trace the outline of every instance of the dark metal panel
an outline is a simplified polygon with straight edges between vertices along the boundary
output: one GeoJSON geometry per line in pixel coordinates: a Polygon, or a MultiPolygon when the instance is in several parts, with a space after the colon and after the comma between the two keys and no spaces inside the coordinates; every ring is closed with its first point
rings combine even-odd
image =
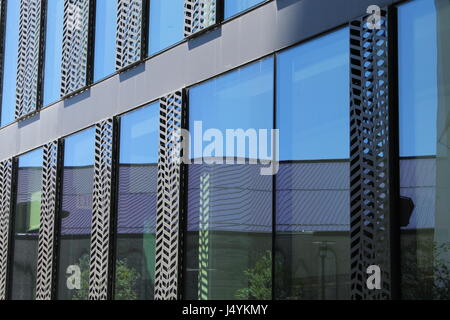
{"type": "Polygon", "coordinates": [[[106,300],[108,297],[108,283],[110,267],[109,263],[112,196],[114,129],[114,120],[111,118],[96,124],[95,147],[94,181],[93,194],[93,208],[92,223],[91,246],[90,274],[89,287],[89,300],[106,300]]]}
{"type": "Polygon", "coordinates": [[[185,37],[189,37],[194,34],[207,28],[217,23],[218,21],[218,11],[219,9],[218,4],[219,0],[185,0],[184,23],[184,33],[185,37]]]}
{"type": "Polygon", "coordinates": [[[85,87],[89,81],[88,69],[90,61],[90,54],[89,50],[91,26],[91,13],[92,7],[91,0],[64,0],[64,16],[63,39],[62,68],[61,96],[65,96],[85,87]]]}
{"type": "Polygon", "coordinates": [[[57,202],[58,176],[58,141],[54,141],[44,146],[43,151],[43,178],[40,223],[38,248],[37,271],[36,294],[36,300],[50,300],[52,296],[54,249],[55,229],[57,202]]]}
{"type": "Polygon", "coordinates": [[[368,23],[368,16],[350,21],[351,89],[351,115],[350,119],[351,141],[351,291],[352,299],[391,299],[392,280],[391,276],[390,217],[393,213],[391,209],[390,171],[393,164],[390,152],[391,135],[390,120],[389,81],[388,40],[387,9],[382,9],[379,29],[370,29],[368,23]],[[381,290],[370,290],[366,284],[368,277],[367,268],[373,265],[379,266],[381,270],[381,290]]]}
{"type": "Polygon", "coordinates": [[[15,118],[19,119],[37,110],[38,106],[38,96],[40,80],[40,70],[42,31],[42,0],[21,0],[20,9],[19,44],[17,79],[16,91],[17,93],[15,118]]]}
{"type": "Polygon", "coordinates": [[[10,232],[9,228],[10,224],[11,208],[12,171],[13,161],[11,160],[7,160],[0,163],[0,300],[5,300],[7,292],[6,292],[8,268],[8,258],[9,236],[10,232]]]}
{"type": "Polygon", "coordinates": [[[116,48],[117,52],[116,57],[116,70],[119,70],[134,64],[142,59],[143,32],[143,22],[144,0],[118,0],[117,23],[117,33],[116,48]]]}
{"type": "Polygon", "coordinates": [[[4,51],[5,33],[6,11],[6,7],[7,1],[5,0],[0,0],[0,117],[1,119],[2,110],[1,106],[2,106],[3,81],[4,57],[4,51]]]}
{"type": "Polygon", "coordinates": [[[158,170],[157,193],[156,241],[155,300],[176,300],[178,296],[179,260],[179,247],[181,188],[181,135],[183,111],[183,90],[179,90],[160,99],[160,137],[158,170]]]}

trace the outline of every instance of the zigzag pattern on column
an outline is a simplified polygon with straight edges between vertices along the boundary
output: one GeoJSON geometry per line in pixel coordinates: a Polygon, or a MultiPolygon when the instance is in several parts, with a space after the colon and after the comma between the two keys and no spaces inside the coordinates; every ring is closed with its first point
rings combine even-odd
{"type": "Polygon", "coordinates": [[[64,5],[64,17],[63,40],[62,63],[61,74],[62,72],[61,85],[61,96],[65,96],[86,86],[87,82],[88,52],[89,32],[90,0],[65,0],[64,5]]]}
{"type": "Polygon", "coordinates": [[[119,70],[139,61],[141,59],[142,45],[142,37],[143,23],[142,19],[143,11],[143,0],[118,0],[117,24],[116,57],[116,70],[119,70]]]}
{"type": "Polygon", "coordinates": [[[179,91],[170,94],[160,100],[160,136],[157,193],[156,248],[155,293],[155,300],[176,300],[178,296],[179,221],[180,209],[180,198],[181,168],[180,164],[181,156],[181,138],[180,131],[182,127],[183,99],[183,91],[179,91]]]}
{"type": "Polygon", "coordinates": [[[39,236],[37,269],[36,300],[50,300],[52,297],[52,284],[54,249],[55,225],[57,186],[58,146],[58,141],[54,141],[44,146],[43,151],[43,182],[41,208],[39,236]]]}
{"type": "Polygon", "coordinates": [[[188,37],[194,34],[215,24],[217,19],[217,0],[185,0],[185,9],[184,13],[185,19],[184,28],[185,32],[184,33],[185,37],[188,37]]]}
{"type": "Polygon", "coordinates": [[[17,94],[15,116],[16,119],[23,117],[37,109],[38,97],[38,91],[39,69],[41,52],[41,0],[20,0],[19,48],[18,59],[17,81],[16,92],[17,94]]]}
{"type": "Polygon", "coordinates": [[[12,177],[12,159],[0,162],[0,300],[6,300],[6,283],[7,279],[8,257],[9,234],[9,230],[11,210],[11,199],[12,177]]]}
{"type": "Polygon", "coordinates": [[[94,181],[93,192],[93,205],[92,222],[90,271],[89,286],[89,300],[106,300],[108,297],[109,255],[110,243],[111,203],[112,183],[113,156],[114,122],[112,118],[103,121],[96,125],[95,146],[94,181]]]}
{"type": "Polygon", "coordinates": [[[368,15],[350,22],[351,80],[351,200],[351,293],[352,299],[390,299],[390,281],[389,214],[390,216],[389,189],[389,114],[388,85],[388,61],[387,10],[382,10],[381,29],[370,30],[367,25],[368,15]],[[381,267],[382,273],[382,290],[368,290],[366,283],[367,276],[366,270],[369,265],[377,265],[381,267]]]}

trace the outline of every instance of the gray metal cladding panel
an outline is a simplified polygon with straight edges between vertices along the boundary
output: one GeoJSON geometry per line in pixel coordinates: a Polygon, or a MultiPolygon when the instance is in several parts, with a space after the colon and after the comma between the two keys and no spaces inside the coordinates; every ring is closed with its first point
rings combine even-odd
{"type": "Polygon", "coordinates": [[[21,118],[36,110],[38,106],[39,75],[41,52],[41,21],[42,5],[41,0],[21,0],[20,9],[19,42],[17,81],[16,91],[17,93],[15,119],[21,118]]]}
{"type": "Polygon", "coordinates": [[[93,192],[93,204],[92,223],[91,246],[90,276],[89,285],[89,300],[106,300],[108,296],[109,259],[110,239],[111,210],[112,192],[113,158],[114,122],[112,118],[100,122],[96,125],[95,146],[94,181],[93,192]]]}
{"type": "Polygon", "coordinates": [[[351,60],[351,170],[351,294],[353,299],[389,299],[391,290],[390,241],[390,209],[389,174],[391,165],[389,159],[389,129],[388,70],[388,59],[387,10],[381,10],[381,25],[379,29],[369,29],[366,16],[350,22],[351,60]],[[382,274],[382,290],[369,290],[366,284],[367,276],[366,270],[371,264],[380,266],[382,274]]]}
{"type": "Polygon", "coordinates": [[[58,162],[58,141],[54,141],[44,146],[43,151],[43,178],[40,223],[37,268],[36,300],[50,300],[52,297],[52,281],[54,253],[55,225],[56,205],[58,178],[57,174],[58,162]]]}
{"type": "Polygon", "coordinates": [[[118,0],[117,26],[116,55],[116,70],[119,70],[135,63],[141,60],[142,51],[143,15],[143,0],[118,0]]]}
{"type": "Polygon", "coordinates": [[[91,0],[64,0],[64,16],[63,39],[62,70],[61,91],[61,95],[65,96],[86,86],[88,81],[88,59],[90,24],[90,20],[91,0]]]}
{"type": "Polygon", "coordinates": [[[7,276],[8,258],[9,230],[10,223],[11,207],[12,170],[13,164],[12,160],[7,160],[0,163],[0,300],[6,300],[6,288],[7,276]]]}
{"type": "Polygon", "coordinates": [[[184,26],[185,34],[184,32],[186,38],[194,34],[215,24],[217,19],[217,0],[185,0],[185,22],[184,26]]]}
{"type": "Polygon", "coordinates": [[[160,138],[158,172],[157,191],[156,245],[155,296],[155,300],[176,300],[178,297],[178,285],[179,233],[181,185],[181,139],[179,135],[182,127],[183,101],[183,91],[178,91],[165,97],[160,100],[160,138]]]}

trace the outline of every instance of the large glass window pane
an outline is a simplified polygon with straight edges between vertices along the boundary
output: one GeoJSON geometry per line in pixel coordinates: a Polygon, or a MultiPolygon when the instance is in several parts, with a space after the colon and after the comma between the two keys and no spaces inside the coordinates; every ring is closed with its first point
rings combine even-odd
{"type": "Polygon", "coordinates": [[[4,126],[14,121],[16,100],[16,86],[18,54],[19,36],[20,3],[21,1],[13,0],[8,0],[7,4],[6,25],[5,34],[4,61],[3,72],[3,80],[1,108],[1,114],[0,125],[4,126]]]}
{"type": "Polygon", "coordinates": [[[61,74],[62,52],[63,30],[64,4],[64,0],[47,0],[47,14],[45,48],[44,80],[43,105],[46,106],[56,101],[60,98],[61,88],[61,74]]]}
{"type": "Polygon", "coordinates": [[[348,29],[342,29],[279,54],[277,62],[277,124],[280,131],[280,170],[276,178],[276,208],[277,216],[276,237],[275,290],[277,299],[342,299],[349,298],[350,243],[349,238],[349,135],[349,60],[348,29]]]}
{"type": "Polygon", "coordinates": [[[274,67],[272,58],[268,58],[189,89],[189,126],[192,137],[191,150],[191,159],[196,161],[188,167],[188,205],[186,247],[187,248],[184,281],[186,298],[203,300],[232,299],[271,299],[272,267],[272,176],[261,175],[262,164],[257,160],[270,158],[264,153],[255,154],[252,150],[258,142],[264,144],[272,139],[261,138],[260,133],[273,128],[273,97],[274,67]],[[227,130],[235,130],[242,129],[246,136],[241,135],[236,138],[227,134],[227,130]],[[236,147],[240,142],[244,142],[245,147],[236,147]]]}
{"type": "Polygon", "coordinates": [[[398,10],[400,131],[401,236],[402,294],[404,299],[450,299],[450,224],[450,217],[448,213],[450,208],[450,155],[449,151],[450,141],[449,119],[450,115],[450,62],[448,58],[450,53],[450,5],[449,1],[433,0],[415,0],[401,5],[398,10]]]}
{"type": "Polygon", "coordinates": [[[148,55],[152,55],[180,41],[184,38],[184,0],[150,0],[149,35],[148,55]]]}
{"type": "Polygon", "coordinates": [[[159,102],[122,116],[120,120],[120,153],[119,176],[118,210],[115,279],[115,299],[122,300],[153,300],[155,268],[155,232],[158,152],[159,140],[159,102]]]}
{"type": "Polygon", "coordinates": [[[41,202],[43,153],[41,148],[20,157],[18,161],[17,192],[16,204],[13,218],[14,222],[13,247],[13,257],[11,289],[11,298],[14,300],[31,300],[35,299],[37,264],[38,240],[39,234],[41,202]]]}
{"type": "Polygon", "coordinates": [[[92,128],[64,139],[64,160],[62,190],[62,203],[59,215],[59,223],[60,227],[59,238],[58,270],[57,281],[58,285],[57,292],[57,298],[61,300],[84,300],[88,298],[89,271],[90,257],[90,243],[92,212],[92,202],[94,166],[94,146],[95,132],[92,128]]]}
{"type": "Polygon", "coordinates": [[[115,72],[116,46],[116,35],[117,13],[117,0],[96,0],[96,11],[95,34],[94,77],[94,81],[98,81],[115,72]]]}
{"type": "Polygon", "coordinates": [[[224,0],[225,12],[224,16],[225,18],[226,19],[233,16],[254,6],[262,2],[267,1],[265,0],[224,0]]]}

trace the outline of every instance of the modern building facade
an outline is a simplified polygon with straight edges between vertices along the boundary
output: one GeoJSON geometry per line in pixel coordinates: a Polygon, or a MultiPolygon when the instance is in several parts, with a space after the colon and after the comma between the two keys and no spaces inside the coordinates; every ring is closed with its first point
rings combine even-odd
{"type": "Polygon", "coordinates": [[[450,185],[449,121],[450,110],[450,0],[0,0],[0,300],[106,300],[189,300],[424,299],[450,299],[450,185]]]}

